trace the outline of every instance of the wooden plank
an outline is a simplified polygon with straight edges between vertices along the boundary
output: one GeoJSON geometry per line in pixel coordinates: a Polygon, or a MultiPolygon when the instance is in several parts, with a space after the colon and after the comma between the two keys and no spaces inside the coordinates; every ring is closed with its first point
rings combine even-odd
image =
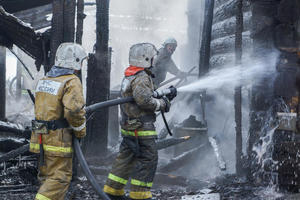
{"type": "Polygon", "coordinates": [[[209,66],[210,54],[211,48],[210,50],[212,25],[213,20],[214,0],[206,0],[205,3],[205,10],[203,30],[201,44],[200,50],[199,67],[199,76],[200,76],[208,72],[209,70],[209,66]]]}
{"type": "MultiPolygon", "coordinates": [[[[229,18],[220,22],[214,24],[212,28],[212,40],[219,38],[225,37],[226,36],[235,34],[236,22],[236,18],[234,17],[230,17],[232,18],[229,18]]],[[[251,27],[251,17],[252,15],[250,11],[244,13],[244,31],[249,31],[251,27]]]]}
{"type": "MultiPolygon", "coordinates": [[[[215,23],[220,22],[224,20],[232,17],[235,16],[236,10],[237,0],[228,0],[228,1],[220,6],[214,10],[214,16],[213,23],[215,23]]],[[[243,12],[251,11],[250,10],[250,2],[246,1],[245,0],[243,8],[243,12]]]]}
{"type": "MultiPolygon", "coordinates": [[[[211,55],[213,56],[217,54],[220,54],[234,52],[235,46],[235,35],[230,35],[228,36],[216,39],[211,42],[211,55]]],[[[250,36],[250,31],[248,31],[243,33],[243,47],[244,49],[251,48],[252,44],[252,40],[250,36]]]]}

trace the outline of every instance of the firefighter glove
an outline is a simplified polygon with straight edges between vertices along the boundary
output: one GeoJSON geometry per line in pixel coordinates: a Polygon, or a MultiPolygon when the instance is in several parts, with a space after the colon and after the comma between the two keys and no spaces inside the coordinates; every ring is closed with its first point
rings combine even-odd
{"type": "Polygon", "coordinates": [[[164,100],[165,106],[163,112],[169,112],[170,110],[171,104],[169,99],[165,96],[163,96],[162,99],[164,100]]]}

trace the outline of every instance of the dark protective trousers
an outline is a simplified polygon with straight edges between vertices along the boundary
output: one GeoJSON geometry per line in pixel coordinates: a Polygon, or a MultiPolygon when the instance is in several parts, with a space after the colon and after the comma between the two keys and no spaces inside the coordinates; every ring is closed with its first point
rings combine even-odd
{"type": "Polygon", "coordinates": [[[131,177],[130,198],[135,199],[147,199],[152,197],[150,190],[151,189],[157,166],[158,160],[158,155],[155,140],[154,138],[148,139],[143,139],[142,140],[140,136],[138,140],[139,146],[137,149],[136,140],[134,137],[124,137],[122,142],[120,146],[120,150],[118,155],[112,167],[111,173],[109,175],[106,183],[104,187],[104,192],[116,196],[123,196],[125,193],[124,188],[127,183],[129,178],[131,177]]]}
{"type": "Polygon", "coordinates": [[[72,177],[72,157],[59,157],[49,156],[45,155],[45,166],[40,166],[39,173],[39,177],[38,175],[39,180],[42,184],[39,189],[37,194],[35,198],[35,200],[64,200],[66,194],[68,190],[72,177]]]}

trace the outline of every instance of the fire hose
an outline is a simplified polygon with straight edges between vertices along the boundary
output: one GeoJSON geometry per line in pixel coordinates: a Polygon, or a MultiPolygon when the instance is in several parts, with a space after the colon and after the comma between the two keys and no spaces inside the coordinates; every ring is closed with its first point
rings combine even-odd
{"type": "MultiPolygon", "coordinates": [[[[73,141],[75,152],[75,154],[87,178],[100,197],[102,197],[104,200],[109,199],[105,193],[102,190],[97,181],[90,170],[82,152],[79,141],[76,137],[73,137],[73,141]]],[[[131,97],[126,97],[128,98],[123,98],[111,100],[94,104],[89,106],[85,108],[85,110],[87,114],[99,110],[99,109],[113,106],[126,103],[133,102],[135,98],[131,97]]],[[[166,90],[159,91],[155,93],[154,92],[154,97],[158,98],[171,93],[171,89],[164,89],[166,90]]]]}
{"type": "MultiPolygon", "coordinates": [[[[73,142],[75,153],[76,156],[87,178],[99,196],[104,200],[110,200],[110,198],[103,192],[96,179],[90,170],[82,152],[78,138],[74,137],[73,138],[73,142]]],[[[99,110],[99,109],[113,106],[126,103],[133,102],[135,98],[131,97],[126,97],[128,98],[123,98],[111,100],[94,104],[89,106],[85,108],[85,110],[87,114],[99,110]]],[[[158,98],[164,95],[170,94],[171,90],[169,89],[165,89],[167,90],[157,92],[154,96],[158,98]]]]}
{"type": "MultiPolygon", "coordinates": [[[[93,187],[96,191],[99,196],[105,200],[109,200],[109,197],[103,192],[96,179],[93,175],[89,168],[87,163],[82,152],[79,141],[76,137],[73,137],[73,141],[75,152],[75,154],[87,178],[93,187]]],[[[102,108],[109,107],[121,104],[132,102],[134,101],[133,97],[127,97],[129,98],[124,98],[111,100],[99,103],[94,104],[89,106],[85,108],[86,112],[86,113],[90,113],[100,109],[102,108]]]]}

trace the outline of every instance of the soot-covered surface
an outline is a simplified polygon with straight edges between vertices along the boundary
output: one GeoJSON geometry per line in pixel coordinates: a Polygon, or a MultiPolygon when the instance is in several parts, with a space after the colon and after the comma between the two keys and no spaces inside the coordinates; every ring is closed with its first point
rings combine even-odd
{"type": "MultiPolygon", "coordinates": [[[[220,193],[221,199],[236,200],[246,200],[284,199],[285,195],[276,192],[275,187],[270,187],[263,185],[257,185],[242,178],[238,178],[233,175],[225,175],[214,180],[206,181],[188,181],[189,185],[180,186],[178,182],[174,185],[166,181],[161,182],[159,178],[157,180],[154,184],[153,195],[157,200],[181,200],[182,196],[200,194],[203,189],[210,189],[210,193],[220,193]]],[[[38,188],[37,179],[36,180],[37,171],[35,167],[27,163],[26,168],[23,166],[10,168],[5,171],[2,170],[0,174],[0,200],[30,200],[34,199],[35,194],[38,188]]],[[[83,175],[78,180],[74,181],[71,186],[66,199],[81,200],[95,200],[99,198],[83,175]]],[[[107,177],[102,175],[97,177],[97,178],[102,186],[107,177]]],[[[128,188],[126,190],[128,193],[128,188]]]]}

